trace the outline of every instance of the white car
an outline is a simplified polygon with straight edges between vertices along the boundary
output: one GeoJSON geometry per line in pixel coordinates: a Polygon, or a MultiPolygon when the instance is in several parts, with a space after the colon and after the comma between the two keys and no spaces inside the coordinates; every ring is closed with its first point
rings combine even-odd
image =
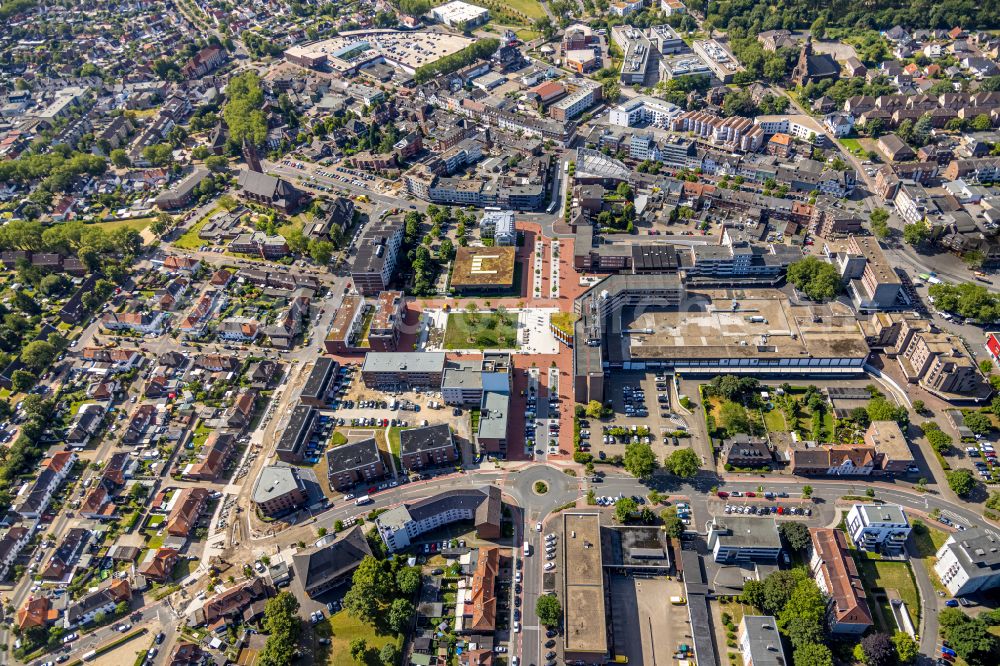
{"type": "Polygon", "coordinates": [[[554,566],[556,566],[554,562],[547,562],[544,567],[545,572],[546,571],[550,571],[556,567],[554,566]]]}
{"type": "Polygon", "coordinates": [[[519,621],[515,621],[513,624],[513,629],[515,633],[519,633],[521,629],[521,626],[519,621]]]}
{"type": "Polygon", "coordinates": [[[536,522],[536,530],[537,532],[541,532],[542,530],[542,523],[540,522],[536,522]]]}

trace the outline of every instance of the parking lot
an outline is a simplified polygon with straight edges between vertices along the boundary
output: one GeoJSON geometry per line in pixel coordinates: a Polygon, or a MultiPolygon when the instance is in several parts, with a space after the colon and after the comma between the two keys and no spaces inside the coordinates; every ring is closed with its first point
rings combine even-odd
{"type": "Polygon", "coordinates": [[[640,440],[651,445],[656,456],[661,459],[677,447],[684,445],[684,438],[673,438],[673,432],[687,430],[688,426],[683,418],[671,409],[671,389],[669,376],[654,373],[625,372],[612,374],[606,394],[610,396],[615,414],[612,418],[589,422],[590,442],[596,456],[601,457],[602,452],[608,457],[624,454],[626,444],[635,440],[635,433],[644,427],[649,433],[640,436],[640,440]],[[628,430],[630,434],[625,435],[621,428],[628,430]],[[610,433],[621,433],[616,436],[610,433]]]}
{"type": "Polygon", "coordinates": [[[672,655],[679,645],[692,643],[687,608],[681,605],[673,606],[666,603],[671,597],[682,597],[684,593],[683,583],[677,580],[647,577],[612,575],[610,579],[610,593],[612,598],[614,643],[617,655],[626,655],[629,664],[670,664],[672,655]]]}

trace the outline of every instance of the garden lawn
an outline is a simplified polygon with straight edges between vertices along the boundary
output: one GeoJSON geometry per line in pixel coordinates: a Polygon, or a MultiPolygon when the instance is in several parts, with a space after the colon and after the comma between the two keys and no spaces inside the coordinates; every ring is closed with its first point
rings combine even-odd
{"type": "Polygon", "coordinates": [[[509,323],[501,323],[495,314],[483,312],[474,314],[464,313],[452,313],[448,317],[444,341],[444,348],[449,349],[517,349],[517,343],[516,316],[512,314],[507,315],[509,323]],[[491,322],[495,322],[495,326],[490,328],[491,322]]]}
{"type": "Polygon", "coordinates": [[[217,211],[214,209],[193,225],[181,236],[171,243],[177,248],[193,250],[199,248],[207,242],[198,237],[200,232],[210,219],[217,211]]]}
{"type": "Polygon", "coordinates": [[[101,229],[106,232],[110,232],[120,228],[130,228],[140,232],[147,228],[153,221],[154,217],[144,217],[140,218],[136,218],[89,224],[88,226],[96,227],[101,229]]]}
{"type": "Polygon", "coordinates": [[[322,637],[329,637],[331,641],[327,662],[330,666],[356,666],[350,652],[350,643],[357,638],[363,638],[369,649],[378,652],[385,645],[391,643],[397,643],[397,637],[391,634],[381,635],[376,634],[373,627],[352,617],[344,610],[331,616],[329,620],[316,625],[316,635],[322,637]]]}
{"type": "Polygon", "coordinates": [[[920,602],[919,595],[908,562],[867,559],[863,557],[856,557],[858,569],[869,597],[869,603],[876,603],[880,606],[890,634],[895,628],[895,622],[890,605],[884,590],[895,590],[906,605],[915,626],[919,626],[920,602]],[[874,595],[880,595],[882,599],[874,600],[874,595]]]}
{"type": "Polygon", "coordinates": [[[779,409],[772,409],[769,411],[764,411],[764,422],[765,426],[769,432],[782,432],[787,430],[787,426],[783,412],[779,409]]]}
{"type": "Polygon", "coordinates": [[[863,149],[858,139],[850,138],[843,138],[838,139],[845,149],[852,153],[857,154],[861,153],[863,149]]]}
{"type": "Polygon", "coordinates": [[[538,19],[546,16],[545,12],[538,0],[504,0],[503,6],[525,15],[532,19],[538,19]]]}
{"type": "Polygon", "coordinates": [[[914,521],[912,533],[913,542],[920,558],[929,558],[934,557],[936,553],[948,538],[948,534],[943,531],[930,526],[922,522],[914,521]]]}

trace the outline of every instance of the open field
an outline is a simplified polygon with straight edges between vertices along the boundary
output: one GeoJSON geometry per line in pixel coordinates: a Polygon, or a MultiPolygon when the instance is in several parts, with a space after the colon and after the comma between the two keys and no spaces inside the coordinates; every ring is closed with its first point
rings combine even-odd
{"type": "Polygon", "coordinates": [[[350,648],[351,642],[358,638],[364,639],[367,645],[369,654],[377,654],[384,645],[397,642],[397,638],[391,634],[382,635],[376,634],[375,629],[371,626],[353,618],[344,610],[333,615],[327,620],[316,625],[315,632],[318,637],[329,637],[331,641],[325,662],[331,666],[357,666],[351,655],[350,648]]]}
{"type": "Polygon", "coordinates": [[[106,232],[110,232],[123,227],[133,229],[140,232],[147,228],[153,221],[154,217],[142,217],[129,219],[95,223],[88,225],[99,228],[106,232]]]}
{"type": "Polygon", "coordinates": [[[515,317],[509,314],[506,322],[501,322],[494,313],[453,313],[448,316],[448,320],[444,342],[444,349],[467,349],[471,348],[488,349],[517,349],[516,328],[513,324],[515,317]]]}

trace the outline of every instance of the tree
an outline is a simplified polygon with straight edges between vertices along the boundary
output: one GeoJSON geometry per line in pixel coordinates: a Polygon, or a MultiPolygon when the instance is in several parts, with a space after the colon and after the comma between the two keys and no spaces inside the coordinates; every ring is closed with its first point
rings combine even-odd
{"type": "Polygon", "coordinates": [[[657,466],[656,456],[649,445],[642,443],[629,443],[626,448],[623,460],[625,469],[638,479],[644,479],[650,477],[657,466]]]}
{"type": "Polygon", "coordinates": [[[921,222],[906,224],[903,228],[903,238],[905,242],[913,246],[919,246],[925,243],[930,237],[930,229],[928,225],[922,221],[921,222]]]}
{"type": "Polygon", "coordinates": [[[926,145],[930,139],[931,131],[933,128],[931,115],[928,113],[924,113],[913,126],[913,133],[912,140],[918,147],[926,145]]]}
{"type": "Polygon", "coordinates": [[[870,214],[870,221],[873,233],[880,239],[885,239],[889,234],[888,219],[890,214],[883,208],[875,208],[870,214]]]}
{"type": "Polygon", "coordinates": [[[987,114],[979,114],[972,119],[970,126],[974,131],[987,131],[991,129],[991,120],[987,114]]]}
{"type": "Polygon", "coordinates": [[[400,655],[399,649],[395,643],[390,642],[384,645],[379,652],[379,656],[380,660],[384,666],[394,666],[398,663],[400,655]]]}
{"type": "Polygon", "coordinates": [[[870,421],[895,421],[901,425],[906,425],[909,421],[909,414],[905,407],[897,406],[891,403],[885,398],[881,396],[876,396],[870,400],[867,407],[867,411],[870,421]]]}
{"type": "Polygon", "coordinates": [[[795,589],[799,582],[805,579],[805,573],[801,570],[789,570],[787,571],[777,571],[767,576],[763,582],[761,605],[755,606],[766,614],[771,615],[778,615],[788,604],[795,589]]]}
{"type": "Polygon", "coordinates": [[[615,516],[619,523],[625,523],[629,521],[633,514],[637,511],[638,507],[637,503],[631,497],[623,497],[616,502],[615,509],[615,516]]]}
{"type": "Polygon", "coordinates": [[[765,591],[765,582],[757,580],[747,580],[744,584],[743,591],[739,598],[740,602],[758,609],[763,609],[766,602],[765,591]]]}
{"type": "Polygon", "coordinates": [[[925,411],[926,407],[924,400],[917,400],[912,401],[912,405],[913,409],[916,413],[921,414],[925,411]]]}
{"type": "Polygon", "coordinates": [[[352,586],[343,598],[343,606],[350,614],[362,621],[373,624],[378,616],[380,600],[389,597],[393,590],[393,582],[391,576],[385,569],[382,562],[371,556],[366,556],[355,571],[352,577],[352,586]]]}
{"type": "Polygon", "coordinates": [[[730,437],[740,433],[749,434],[753,434],[754,428],[745,408],[741,405],[731,401],[727,401],[721,405],[719,412],[719,419],[725,430],[726,435],[730,437]]]}
{"type": "Polygon", "coordinates": [[[843,287],[837,268],[833,264],[825,262],[814,256],[810,256],[789,265],[787,274],[789,282],[802,291],[812,300],[823,301],[832,299],[840,293],[843,287]]]}
{"type": "Polygon", "coordinates": [[[804,485],[802,488],[802,496],[807,499],[811,497],[813,490],[812,485],[804,485]]]}
{"type": "Polygon", "coordinates": [[[549,627],[558,626],[562,618],[562,610],[561,605],[557,597],[550,595],[543,595],[536,600],[535,612],[539,620],[544,626],[549,627]]]}
{"type": "Polygon", "coordinates": [[[682,478],[692,478],[698,473],[701,463],[700,458],[693,450],[686,448],[674,450],[665,460],[665,467],[673,474],[682,478]]]}
{"type": "Polygon", "coordinates": [[[37,375],[27,370],[20,369],[13,371],[11,378],[12,386],[12,390],[17,393],[26,391],[36,384],[38,380],[37,375]]]}
{"type": "Polygon", "coordinates": [[[832,653],[826,645],[815,643],[807,643],[796,649],[793,654],[793,660],[794,666],[833,666],[832,653]]]}
{"type": "Polygon", "coordinates": [[[801,578],[794,587],[787,603],[778,616],[778,624],[796,649],[807,644],[823,642],[823,630],[826,611],[826,599],[813,579],[801,578]]]}
{"type": "Polygon", "coordinates": [[[409,624],[415,612],[415,608],[412,602],[404,598],[396,598],[391,604],[388,615],[388,624],[391,629],[397,633],[402,633],[409,624]]]}
{"type": "Polygon", "coordinates": [[[266,603],[264,611],[264,627],[269,634],[264,646],[258,657],[258,664],[265,666],[281,666],[292,662],[297,648],[297,642],[302,623],[298,615],[299,603],[293,594],[285,590],[281,592],[266,603]]]}
{"type": "Polygon", "coordinates": [[[327,265],[332,258],[334,247],[330,241],[314,239],[309,242],[309,249],[310,257],[318,264],[323,265],[327,265]]]}
{"type": "Polygon", "coordinates": [[[976,481],[970,470],[966,469],[958,469],[946,473],[946,477],[950,488],[958,495],[962,497],[968,496],[976,486],[976,481]]]}
{"type": "Polygon", "coordinates": [[[112,163],[115,167],[122,168],[128,168],[131,164],[128,154],[124,149],[116,149],[111,151],[110,156],[109,156],[112,163]]]}
{"type": "MultiPolygon", "coordinates": [[[[231,78],[226,87],[227,100],[223,108],[223,117],[229,129],[231,140],[239,146],[245,140],[254,145],[262,145],[267,135],[267,122],[264,110],[264,95],[259,76],[256,70],[248,69],[231,78]]],[[[245,44],[248,36],[244,34],[245,44]]]]}
{"type": "Polygon", "coordinates": [[[908,634],[902,631],[897,631],[892,638],[895,648],[898,660],[901,664],[908,664],[914,662],[919,655],[919,647],[915,640],[908,634]]]}
{"type": "Polygon", "coordinates": [[[889,636],[883,633],[873,633],[864,637],[861,642],[861,646],[862,652],[866,666],[890,666],[894,663],[896,656],[895,648],[892,641],[889,636]]]}
{"type": "Polygon", "coordinates": [[[44,340],[36,340],[29,343],[23,350],[21,355],[21,359],[24,364],[36,372],[44,369],[52,362],[58,353],[54,345],[44,340]]]}
{"type": "Polygon", "coordinates": [[[221,173],[227,171],[229,167],[228,159],[225,156],[217,155],[206,157],[205,162],[206,167],[211,171],[217,173],[221,173]]]}
{"type": "Polygon", "coordinates": [[[585,413],[588,418],[595,419],[601,418],[603,411],[603,407],[602,403],[596,400],[592,400],[585,406],[585,413]]]}
{"type": "Polygon", "coordinates": [[[680,538],[684,531],[685,527],[678,515],[675,507],[670,507],[661,512],[661,518],[664,524],[664,530],[668,536],[675,539],[680,538]]]}
{"type": "Polygon", "coordinates": [[[968,411],[963,413],[966,426],[975,434],[983,436],[987,435],[992,429],[992,421],[984,413],[973,411],[968,411]]]}
{"type": "Polygon", "coordinates": [[[808,527],[804,523],[796,522],[781,522],[779,529],[780,533],[788,544],[791,549],[798,551],[804,551],[811,544],[811,539],[808,527]]]}
{"type": "Polygon", "coordinates": [[[416,567],[404,567],[397,572],[396,577],[396,583],[401,594],[408,596],[414,595],[419,589],[421,585],[421,579],[420,570],[416,567]]]}
{"type": "Polygon", "coordinates": [[[954,650],[971,666],[984,666],[995,663],[995,657],[1000,651],[1000,638],[990,632],[987,623],[979,619],[970,618],[962,613],[966,619],[947,629],[945,635],[954,650]]]}
{"type": "Polygon", "coordinates": [[[359,663],[363,662],[368,649],[367,643],[364,638],[356,638],[351,641],[350,646],[350,653],[355,662],[359,663]]]}

